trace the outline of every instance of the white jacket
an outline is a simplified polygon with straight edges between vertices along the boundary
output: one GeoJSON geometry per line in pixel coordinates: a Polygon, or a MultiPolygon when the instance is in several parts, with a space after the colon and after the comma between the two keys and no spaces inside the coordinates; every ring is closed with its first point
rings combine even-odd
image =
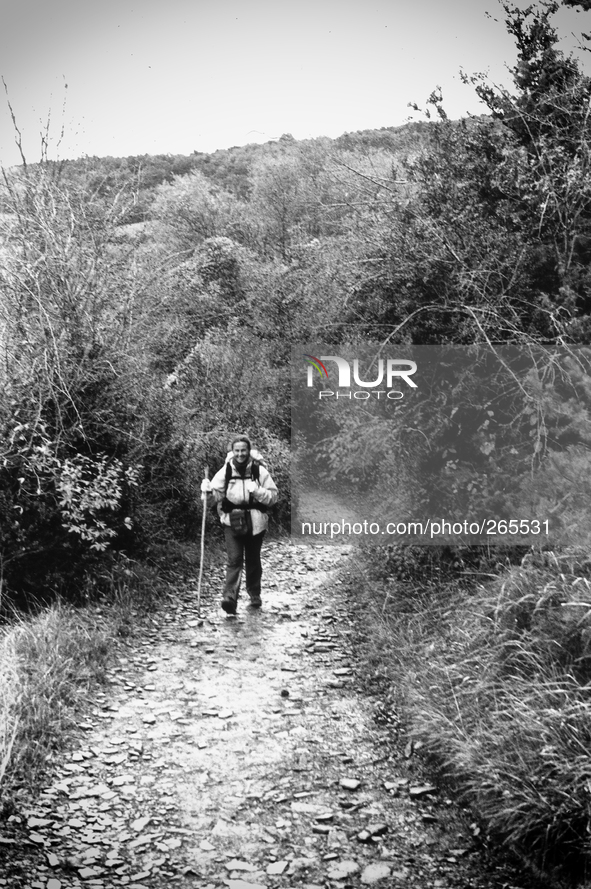
{"type": "MultiPolygon", "coordinates": [[[[269,472],[263,465],[259,463],[259,478],[258,482],[253,479],[251,473],[253,460],[249,458],[244,478],[239,473],[232,458],[229,462],[232,468],[232,476],[229,481],[226,490],[226,464],[216,473],[211,482],[211,489],[217,504],[218,513],[222,524],[230,526],[230,514],[222,509],[221,502],[225,497],[238,508],[250,502],[250,496],[252,492],[254,503],[260,503],[267,507],[271,507],[277,502],[278,496],[277,488],[269,472]]],[[[258,509],[253,504],[251,508],[252,530],[255,536],[268,528],[268,515],[258,509]]]]}

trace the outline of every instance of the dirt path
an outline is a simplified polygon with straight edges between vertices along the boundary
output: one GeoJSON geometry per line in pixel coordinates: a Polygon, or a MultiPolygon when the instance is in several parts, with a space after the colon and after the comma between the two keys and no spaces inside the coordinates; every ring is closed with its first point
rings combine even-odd
{"type": "Polygon", "coordinates": [[[227,617],[219,608],[220,568],[209,571],[203,602],[204,621],[199,620],[193,591],[182,591],[152,620],[151,629],[124,647],[105,691],[51,784],[30,809],[13,817],[0,841],[0,857],[7,856],[0,886],[46,889],[127,887],[229,889],[345,887],[377,884],[384,887],[508,887],[501,874],[485,868],[468,832],[450,814],[450,804],[435,789],[408,776],[404,754],[395,748],[391,731],[376,720],[374,703],[358,691],[350,591],[336,572],[346,563],[347,550],[272,542],[265,547],[264,608],[258,613],[241,600],[237,618],[227,617]]]}

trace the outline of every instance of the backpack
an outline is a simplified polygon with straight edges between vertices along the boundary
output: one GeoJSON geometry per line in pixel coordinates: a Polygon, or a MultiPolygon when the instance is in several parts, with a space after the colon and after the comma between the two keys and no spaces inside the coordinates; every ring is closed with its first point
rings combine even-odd
{"type": "MultiPolygon", "coordinates": [[[[222,501],[222,509],[226,512],[232,512],[236,511],[236,506],[226,499],[226,494],[228,485],[233,476],[233,469],[230,461],[228,458],[225,468],[225,484],[224,495],[222,501]]],[[[258,484],[260,479],[260,470],[261,462],[257,459],[253,459],[251,467],[251,471],[250,478],[258,484]]],[[[261,512],[268,512],[268,507],[263,504],[257,503],[255,508],[261,512]]]]}

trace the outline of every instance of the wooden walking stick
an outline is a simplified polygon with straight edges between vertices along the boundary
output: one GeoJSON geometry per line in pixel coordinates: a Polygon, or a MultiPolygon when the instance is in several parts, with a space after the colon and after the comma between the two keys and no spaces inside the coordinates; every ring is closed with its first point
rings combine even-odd
{"type": "MultiPolygon", "coordinates": [[[[198,608],[197,607],[198,618],[201,618],[201,587],[203,571],[204,553],[205,524],[206,520],[207,502],[208,494],[204,491],[201,496],[203,501],[202,525],[201,532],[200,563],[198,582],[197,602],[198,608]]],[[[204,476],[207,480],[209,477],[209,470],[207,465],[205,467],[204,476]]]]}

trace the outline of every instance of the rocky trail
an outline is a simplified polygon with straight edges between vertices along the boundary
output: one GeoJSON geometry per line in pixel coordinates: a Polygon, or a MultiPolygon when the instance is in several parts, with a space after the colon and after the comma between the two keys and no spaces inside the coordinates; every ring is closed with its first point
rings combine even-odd
{"type": "Polygon", "coordinates": [[[203,889],[267,889],[333,887],[477,887],[517,887],[504,870],[486,861],[466,822],[459,819],[445,793],[420,779],[420,771],[409,763],[409,747],[397,740],[377,701],[362,691],[363,665],[357,658],[355,592],[347,583],[345,549],[271,542],[264,547],[263,610],[251,610],[241,598],[237,617],[227,617],[218,606],[222,565],[208,569],[200,616],[193,587],[173,591],[169,606],[143,621],[141,632],[122,642],[107,684],[56,767],[54,779],[30,805],[4,822],[0,838],[0,886],[28,889],[199,887],[203,889]]]}

